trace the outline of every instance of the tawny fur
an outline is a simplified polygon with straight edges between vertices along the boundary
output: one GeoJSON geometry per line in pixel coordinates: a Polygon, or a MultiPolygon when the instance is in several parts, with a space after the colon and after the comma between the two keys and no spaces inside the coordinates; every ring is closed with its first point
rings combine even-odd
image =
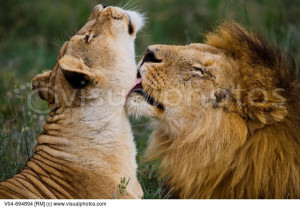
{"type": "Polygon", "coordinates": [[[175,197],[182,198],[300,198],[300,137],[299,80],[296,75],[293,60],[273,47],[256,35],[247,31],[235,23],[225,23],[206,36],[206,44],[193,44],[186,46],[173,46],[155,45],[148,48],[160,62],[141,62],[139,67],[144,91],[159,103],[164,105],[164,110],[146,103],[142,96],[132,92],[127,102],[127,110],[138,115],[148,115],[154,118],[154,131],[150,137],[146,155],[148,160],[161,159],[160,171],[167,180],[167,185],[175,197]],[[263,92],[269,96],[264,97],[263,92]],[[282,89],[274,92],[277,88],[282,89]]]}
{"type": "Polygon", "coordinates": [[[63,46],[53,71],[46,72],[35,77],[32,82],[32,88],[39,94],[41,98],[47,101],[51,110],[50,115],[45,125],[43,134],[39,136],[35,152],[21,172],[8,180],[0,183],[0,198],[99,198],[141,198],[143,194],[141,187],[137,179],[136,172],[137,167],[135,159],[136,152],[130,125],[124,109],[124,101],[127,93],[134,82],[136,71],[134,48],[134,41],[137,30],[142,26],[142,17],[134,12],[124,11],[116,7],[108,7],[104,9],[102,5],[98,5],[94,9],[86,25],[63,46]],[[125,190],[120,191],[121,178],[125,178],[129,182],[125,190]],[[133,31],[129,31],[128,24],[132,24],[133,31]]]}

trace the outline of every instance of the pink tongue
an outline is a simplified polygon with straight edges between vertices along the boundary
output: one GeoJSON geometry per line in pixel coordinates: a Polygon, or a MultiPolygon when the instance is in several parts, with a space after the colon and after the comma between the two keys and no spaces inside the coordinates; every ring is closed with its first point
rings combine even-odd
{"type": "Polygon", "coordinates": [[[127,97],[128,95],[137,85],[142,83],[142,78],[138,78],[135,82],[134,86],[133,86],[127,94],[127,97]]]}
{"type": "Polygon", "coordinates": [[[137,85],[141,83],[142,83],[142,78],[138,78],[135,83],[135,85],[137,85]]]}

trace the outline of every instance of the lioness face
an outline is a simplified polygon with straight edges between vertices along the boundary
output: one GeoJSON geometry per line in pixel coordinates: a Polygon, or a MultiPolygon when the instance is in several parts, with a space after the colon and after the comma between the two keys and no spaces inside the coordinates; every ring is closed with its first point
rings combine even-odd
{"type": "Polygon", "coordinates": [[[143,17],[139,14],[133,11],[126,11],[116,7],[108,7],[101,5],[97,5],[93,10],[87,22],[69,41],[65,43],[61,50],[54,70],[37,76],[33,80],[33,89],[39,93],[42,99],[48,100],[49,104],[62,105],[78,105],[78,101],[96,99],[100,97],[106,100],[109,95],[116,100],[124,99],[136,79],[136,69],[134,43],[137,31],[143,26],[143,17]],[[80,93],[74,91],[80,89],[80,93]],[[75,102],[69,100],[72,98],[75,102]],[[46,84],[44,87],[41,83],[46,84]],[[45,87],[48,88],[45,92],[45,87]]]}
{"type": "Polygon", "coordinates": [[[138,65],[138,76],[137,81],[130,94],[127,101],[127,108],[130,113],[149,116],[162,119],[177,118],[184,121],[184,118],[190,118],[191,115],[200,115],[204,112],[206,108],[212,108],[222,102],[226,92],[216,92],[215,90],[219,88],[225,89],[235,85],[235,77],[239,75],[234,69],[234,65],[233,61],[229,59],[219,50],[211,46],[203,44],[192,44],[187,46],[178,46],[156,45],[148,47],[143,58],[138,65]]]}

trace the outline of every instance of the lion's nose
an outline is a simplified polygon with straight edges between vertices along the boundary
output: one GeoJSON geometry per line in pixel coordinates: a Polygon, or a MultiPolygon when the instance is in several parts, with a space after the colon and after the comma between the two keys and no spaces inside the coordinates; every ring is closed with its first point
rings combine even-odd
{"type": "Polygon", "coordinates": [[[104,10],[107,6],[102,4],[104,10]]]}
{"type": "Polygon", "coordinates": [[[153,51],[148,48],[147,49],[144,56],[143,61],[143,63],[147,62],[160,63],[163,61],[161,60],[156,58],[156,57],[153,51]]]}

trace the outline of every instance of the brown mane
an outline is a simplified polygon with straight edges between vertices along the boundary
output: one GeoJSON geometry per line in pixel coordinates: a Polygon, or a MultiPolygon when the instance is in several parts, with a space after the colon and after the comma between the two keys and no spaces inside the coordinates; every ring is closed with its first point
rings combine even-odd
{"type": "MultiPolygon", "coordinates": [[[[241,101],[244,105],[240,107],[238,112],[232,112],[214,108],[209,109],[203,114],[204,119],[195,127],[191,117],[190,124],[186,124],[186,132],[177,134],[168,120],[159,120],[150,140],[147,152],[147,158],[151,160],[158,158],[162,159],[161,164],[162,174],[167,178],[169,187],[179,198],[300,198],[300,121],[299,92],[300,86],[299,79],[296,75],[295,63],[292,58],[269,44],[263,39],[254,34],[247,31],[235,23],[225,23],[206,36],[206,44],[219,49],[228,57],[232,58],[237,64],[240,75],[239,83],[244,90],[241,96],[241,101]],[[254,105],[248,101],[247,93],[256,88],[264,89],[270,95],[265,103],[254,105]],[[277,88],[282,88],[280,95],[286,99],[283,105],[271,92],[277,88]]],[[[260,102],[261,95],[258,93],[254,95],[254,100],[260,102]]]]}
{"type": "MultiPolygon", "coordinates": [[[[206,42],[207,44],[223,50],[227,55],[232,57],[235,59],[240,60],[240,63],[246,67],[240,69],[244,70],[243,74],[251,75],[259,73],[255,68],[255,66],[263,67],[268,71],[278,75],[276,85],[281,88],[287,88],[291,85],[289,84],[294,81],[296,77],[296,69],[295,62],[292,56],[287,53],[283,53],[277,48],[271,45],[263,38],[254,33],[250,33],[243,28],[237,24],[233,22],[225,22],[214,31],[206,35],[206,42]],[[252,66],[250,68],[246,66],[252,66]]],[[[249,86],[252,88],[256,85],[250,82],[249,86]]],[[[259,86],[261,88],[261,82],[259,86]]]]}

